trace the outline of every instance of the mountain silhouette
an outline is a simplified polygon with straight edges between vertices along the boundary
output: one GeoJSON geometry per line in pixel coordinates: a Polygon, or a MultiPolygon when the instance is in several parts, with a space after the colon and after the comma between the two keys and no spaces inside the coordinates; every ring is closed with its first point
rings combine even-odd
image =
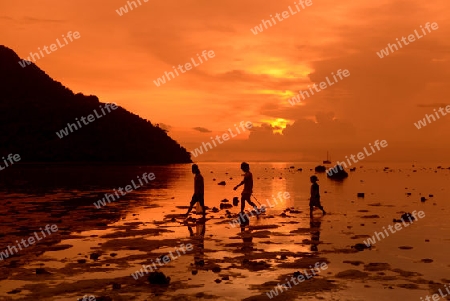
{"type": "Polygon", "coordinates": [[[164,130],[148,121],[120,107],[110,112],[103,115],[100,110],[106,105],[100,102],[96,96],[87,96],[80,93],[75,94],[69,89],[53,79],[32,63],[24,68],[18,63],[21,59],[14,51],[0,44],[0,133],[0,157],[11,153],[20,155],[22,162],[117,162],[137,164],[155,164],[188,163],[192,162],[188,151],[168,136],[164,130]],[[60,138],[56,133],[68,127],[68,123],[75,124],[77,119],[93,114],[94,110],[103,116],[75,130],[60,138]]]}

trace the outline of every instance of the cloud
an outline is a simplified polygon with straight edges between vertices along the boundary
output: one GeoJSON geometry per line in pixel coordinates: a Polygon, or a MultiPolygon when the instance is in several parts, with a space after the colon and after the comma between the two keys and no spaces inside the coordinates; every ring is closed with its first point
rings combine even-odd
{"type": "Polygon", "coordinates": [[[212,131],[206,128],[202,127],[194,127],[193,129],[199,132],[204,133],[211,133],[212,131]]]}
{"type": "Polygon", "coordinates": [[[52,19],[42,18],[38,18],[27,16],[26,16],[19,18],[13,18],[6,16],[0,16],[0,19],[4,20],[11,21],[21,24],[29,24],[48,23],[63,23],[67,21],[61,20],[52,19]]]}
{"type": "Polygon", "coordinates": [[[161,123],[158,124],[160,128],[166,131],[168,131],[173,127],[167,124],[161,123]]]}
{"type": "Polygon", "coordinates": [[[24,17],[23,19],[24,23],[32,24],[33,23],[64,23],[67,21],[62,20],[50,19],[42,18],[28,17],[24,17]]]}
{"type": "Polygon", "coordinates": [[[440,103],[432,103],[430,104],[418,104],[417,107],[422,107],[429,108],[427,107],[434,108],[444,107],[444,108],[450,104],[440,103]]]}

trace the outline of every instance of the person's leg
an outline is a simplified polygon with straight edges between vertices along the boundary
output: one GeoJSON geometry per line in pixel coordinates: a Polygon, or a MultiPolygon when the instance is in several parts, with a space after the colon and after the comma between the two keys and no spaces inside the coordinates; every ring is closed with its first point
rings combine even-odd
{"type": "Polygon", "coordinates": [[[186,219],[189,215],[189,214],[193,208],[193,207],[197,201],[196,200],[194,196],[193,195],[191,202],[190,201],[190,206],[186,214],[185,213],[186,217],[186,219]]]}
{"type": "Polygon", "coordinates": [[[199,199],[200,205],[202,208],[203,213],[203,217],[205,220],[206,212],[204,201],[204,196],[201,196],[200,201],[199,199]]]}
{"type": "Polygon", "coordinates": [[[238,219],[240,224],[241,224],[241,225],[246,223],[246,219],[248,219],[248,218],[244,212],[240,212],[239,215],[238,219]]]}
{"type": "Polygon", "coordinates": [[[189,208],[186,214],[185,215],[187,218],[189,215],[189,214],[193,208],[194,205],[195,204],[191,203],[189,208]]]}
{"type": "Polygon", "coordinates": [[[322,205],[320,203],[318,207],[318,208],[322,210],[324,216],[326,213],[322,205]]]}
{"type": "Polygon", "coordinates": [[[251,195],[249,195],[248,202],[254,209],[256,207],[257,209],[257,205],[253,202],[251,200],[251,195]]]}
{"type": "Polygon", "coordinates": [[[194,231],[193,233],[192,227],[188,226],[188,230],[190,234],[190,236],[194,236],[194,231]]]}
{"type": "Polygon", "coordinates": [[[242,194],[241,197],[241,212],[244,212],[245,206],[245,194],[242,194]]]}
{"type": "Polygon", "coordinates": [[[313,211],[314,207],[312,206],[310,206],[310,216],[312,219],[313,215],[313,211]]]}
{"type": "Polygon", "coordinates": [[[243,195],[244,205],[244,209],[245,207],[245,202],[248,202],[254,209],[256,206],[251,200],[251,194],[245,194],[243,195]]]}
{"type": "Polygon", "coordinates": [[[248,201],[248,202],[254,209],[254,210],[256,213],[257,218],[259,219],[259,216],[261,213],[258,208],[258,207],[255,203],[251,201],[251,196],[250,194],[248,201]]]}

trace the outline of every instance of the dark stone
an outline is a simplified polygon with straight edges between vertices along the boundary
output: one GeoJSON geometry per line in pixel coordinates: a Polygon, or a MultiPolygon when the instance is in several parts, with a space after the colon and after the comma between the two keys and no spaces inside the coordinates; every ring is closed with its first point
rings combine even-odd
{"type": "Polygon", "coordinates": [[[316,166],[314,170],[316,171],[314,172],[317,172],[321,173],[326,171],[326,167],[322,165],[318,165],[320,166],[316,166]]]}
{"type": "Polygon", "coordinates": [[[170,277],[166,277],[163,272],[151,272],[149,276],[148,275],[148,280],[150,284],[166,285],[170,284],[170,277]]]}
{"type": "Polygon", "coordinates": [[[46,275],[50,274],[52,274],[43,268],[36,268],[36,274],[39,275],[48,274],[46,275]]]}
{"type": "Polygon", "coordinates": [[[415,220],[414,216],[410,213],[405,213],[401,216],[401,220],[403,220],[405,222],[413,222],[415,220]]]}
{"type": "Polygon", "coordinates": [[[421,262],[426,263],[431,263],[434,261],[431,259],[422,259],[421,262]]]}
{"type": "Polygon", "coordinates": [[[362,251],[366,249],[371,249],[371,246],[370,245],[368,246],[365,244],[358,243],[351,247],[352,248],[356,249],[358,251],[362,251]]]}
{"type": "Polygon", "coordinates": [[[90,255],[90,259],[93,260],[97,260],[101,255],[97,253],[93,253],[91,254],[90,255]]]}
{"type": "Polygon", "coordinates": [[[232,204],[222,203],[221,202],[219,207],[221,210],[224,209],[232,208],[233,206],[232,204]]]}

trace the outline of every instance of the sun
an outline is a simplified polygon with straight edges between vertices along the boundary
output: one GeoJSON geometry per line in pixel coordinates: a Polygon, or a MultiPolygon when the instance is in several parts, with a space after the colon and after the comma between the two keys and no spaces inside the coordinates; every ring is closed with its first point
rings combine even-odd
{"type": "Polygon", "coordinates": [[[274,119],[264,120],[264,122],[266,122],[271,125],[272,129],[273,127],[273,132],[276,133],[282,134],[283,131],[290,122],[291,121],[281,118],[278,118],[274,119]]]}

